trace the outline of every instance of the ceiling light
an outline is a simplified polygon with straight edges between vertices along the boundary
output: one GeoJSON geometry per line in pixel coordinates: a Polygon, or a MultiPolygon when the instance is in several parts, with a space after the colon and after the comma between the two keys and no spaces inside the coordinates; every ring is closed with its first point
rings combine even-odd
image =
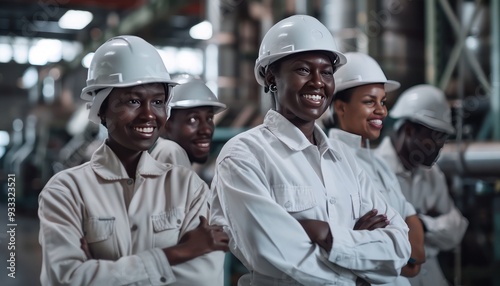
{"type": "Polygon", "coordinates": [[[206,40],[210,39],[212,36],[213,31],[212,30],[212,25],[209,21],[204,21],[200,23],[195,25],[190,29],[189,34],[193,39],[206,40]]]}
{"type": "Polygon", "coordinates": [[[25,71],[22,77],[22,87],[26,89],[28,89],[36,85],[38,81],[38,72],[36,68],[32,66],[25,71]]]}
{"type": "Polygon", "coordinates": [[[92,21],[93,17],[92,13],[88,12],[89,11],[73,10],[69,10],[60,18],[58,23],[60,28],[65,29],[67,29],[80,30],[84,28],[92,21]]]}
{"type": "Polygon", "coordinates": [[[92,52],[90,53],[89,53],[82,58],[81,63],[84,68],[89,68],[94,55],[94,53],[92,52]]]}
{"type": "Polygon", "coordinates": [[[34,45],[30,47],[29,54],[29,63],[32,65],[44,65],[48,62],[56,62],[61,61],[62,45],[60,40],[52,39],[39,39],[34,45]]]}
{"type": "Polygon", "coordinates": [[[0,62],[4,63],[8,63],[12,58],[12,48],[9,44],[1,43],[0,44],[0,62]]]}

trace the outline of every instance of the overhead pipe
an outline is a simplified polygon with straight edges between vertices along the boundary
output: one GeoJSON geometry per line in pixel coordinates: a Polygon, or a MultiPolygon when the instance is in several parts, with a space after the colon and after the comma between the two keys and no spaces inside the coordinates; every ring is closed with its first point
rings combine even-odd
{"type": "Polygon", "coordinates": [[[447,175],[453,175],[468,176],[478,178],[500,177],[500,142],[462,142],[461,144],[453,143],[447,143],[443,148],[437,163],[443,172],[447,175]]]}

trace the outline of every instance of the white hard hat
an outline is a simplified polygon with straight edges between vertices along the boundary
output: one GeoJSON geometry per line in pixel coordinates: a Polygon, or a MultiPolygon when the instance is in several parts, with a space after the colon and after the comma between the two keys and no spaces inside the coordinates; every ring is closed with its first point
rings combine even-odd
{"type": "Polygon", "coordinates": [[[329,54],[333,64],[337,68],[345,64],[346,60],[345,56],[339,52],[333,37],[329,30],[320,22],[316,18],[306,15],[295,15],[284,19],[275,24],[265,35],[260,45],[259,54],[254,67],[254,73],[257,81],[261,86],[265,86],[265,82],[264,78],[267,67],[272,63],[286,56],[296,53],[311,51],[323,51],[329,54]]]}
{"type": "Polygon", "coordinates": [[[201,78],[199,76],[190,74],[188,73],[181,73],[172,78],[173,81],[180,85],[181,84],[183,84],[192,80],[195,79],[201,80],[201,78]]]}
{"type": "Polygon", "coordinates": [[[102,44],[95,52],[88,70],[87,85],[82,89],[81,98],[88,101],[93,101],[90,104],[90,113],[89,118],[92,122],[99,123],[100,119],[97,116],[100,106],[113,87],[127,87],[151,83],[163,83],[168,87],[166,91],[168,95],[172,86],[177,85],[171,78],[156,48],[141,38],[136,36],[126,35],[114,37],[102,44]],[[97,98],[98,93],[102,98],[97,98]],[[108,92],[99,92],[104,90],[108,92]]]}
{"type": "Polygon", "coordinates": [[[388,80],[378,63],[373,58],[366,54],[358,52],[349,52],[345,54],[347,61],[346,65],[335,74],[335,85],[336,83],[335,91],[336,93],[347,89],[367,84],[382,83],[384,86],[386,92],[394,91],[400,87],[400,83],[392,80],[388,80]]]}
{"type": "Polygon", "coordinates": [[[218,113],[226,109],[226,104],[219,102],[217,98],[212,91],[208,88],[204,82],[198,79],[193,78],[189,80],[185,83],[175,86],[172,90],[172,98],[169,104],[172,109],[185,109],[204,106],[214,106],[214,113],[218,113]]]}
{"type": "Polygon", "coordinates": [[[453,134],[455,130],[452,124],[451,115],[451,110],[443,91],[436,87],[426,84],[422,84],[410,88],[401,94],[389,114],[392,118],[399,119],[406,119],[423,125],[429,128],[449,134],[453,134]]]}

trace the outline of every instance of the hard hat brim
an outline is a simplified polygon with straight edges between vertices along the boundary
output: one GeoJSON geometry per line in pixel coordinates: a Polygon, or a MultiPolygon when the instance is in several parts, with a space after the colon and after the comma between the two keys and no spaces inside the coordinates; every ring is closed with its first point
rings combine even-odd
{"type": "Polygon", "coordinates": [[[309,52],[324,52],[324,53],[336,55],[336,57],[330,56],[331,60],[337,59],[335,64],[336,72],[340,68],[347,63],[347,59],[343,53],[334,51],[328,50],[305,50],[301,51],[290,51],[274,54],[259,60],[258,58],[254,70],[255,77],[260,86],[265,86],[264,74],[261,74],[261,69],[265,69],[271,64],[286,57],[286,56],[309,52]]]}
{"type": "Polygon", "coordinates": [[[218,113],[223,111],[228,108],[227,107],[224,103],[212,101],[196,100],[181,100],[183,101],[178,101],[169,105],[172,109],[188,109],[205,106],[214,107],[214,113],[218,113]]]}
{"type": "Polygon", "coordinates": [[[154,79],[153,77],[153,79],[134,82],[121,83],[111,84],[96,84],[83,88],[80,97],[84,100],[88,101],[92,101],[93,95],[92,95],[94,91],[105,88],[111,87],[115,88],[119,88],[135,86],[146,84],[157,83],[161,83],[166,84],[171,87],[178,85],[178,83],[170,80],[160,79],[154,79]]]}
{"type": "Polygon", "coordinates": [[[433,130],[446,133],[446,134],[451,135],[455,134],[455,129],[452,125],[435,118],[424,116],[417,116],[414,118],[408,118],[408,121],[409,120],[416,123],[421,124],[433,130]]]}
{"type": "Polygon", "coordinates": [[[335,93],[337,93],[348,89],[353,88],[364,85],[373,84],[384,84],[384,88],[385,92],[391,92],[396,90],[402,85],[397,81],[392,80],[388,80],[385,82],[363,81],[356,81],[345,83],[342,84],[341,87],[335,89],[335,93]]]}

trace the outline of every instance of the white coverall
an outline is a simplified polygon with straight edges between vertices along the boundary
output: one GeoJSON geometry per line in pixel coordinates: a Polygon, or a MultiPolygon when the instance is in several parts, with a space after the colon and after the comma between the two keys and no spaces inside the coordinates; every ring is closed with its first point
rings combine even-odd
{"type": "Polygon", "coordinates": [[[310,143],[301,131],[280,114],[272,110],[267,113],[263,124],[234,137],[225,144],[217,159],[215,175],[212,184],[211,213],[213,223],[228,226],[227,230],[231,238],[230,246],[233,252],[251,272],[238,282],[243,286],[246,279],[259,286],[322,285],[356,285],[357,276],[371,283],[386,283],[394,280],[409,259],[410,247],[406,223],[375,189],[366,174],[358,165],[354,156],[347,146],[337,141],[330,142],[324,132],[317,125],[313,131],[317,146],[310,143]],[[312,242],[298,220],[313,219],[328,222],[333,238],[332,250],[328,253],[312,242]],[[391,223],[385,229],[367,230],[352,230],[358,219],[372,209],[386,214],[391,223]]]}
{"type": "Polygon", "coordinates": [[[189,160],[189,158],[184,148],[177,143],[171,140],[165,139],[160,137],[150,149],[149,152],[151,156],[160,162],[183,166],[192,169],[192,166],[189,160]]]}
{"type": "Polygon", "coordinates": [[[458,245],[461,241],[468,225],[468,221],[456,207],[449,193],[445,177],[436,163],[431,168],[419,167],[412,171],[406,170],[400,160],[391,142],[389,137],[385,137],[375,152],[376,154],[383,158],[397,175],[402,191],[406,198],[415,208],[426,230],[425,237],[425,242],[426,262],[422,265],[420,273],[415,277],[409,279],[412,286],[421,286],[434,285],[439,286],[448,284],[441,270],[437,256],[440,251],[450,250],[458,245]],[[426,214],[431,210],[440,214],[439,216],[433,217],[426,214]]]}
{"type": "MultiPolygon", "coordinates": [[[[359,165],[363,168],[374,183],[374,188],[380,191],[389,204],[405,219],[416,214],[414,207],[408,202],[402,193],[397,177],[394,173],[384,161],[373,153],[373,151],[368,148],[362,148],[361,143],[362,137],[358,135],[344,131],[340,129],[329,129],[329,138],[333,140],[339,140],[350,146],[357,157],[359,165]]],[[[410,284],[407,277],[402,276],[398,276],[398,278],[392,282],[384,285],[394,285],[401,286],[405,285],[409,286],[410,284]]]]}
{"type": "Polygon", "coordinates": [[[40,241],[43,256],[41,278],[41,285],[183,285],[187,286],[200,285],[223,285],[223,271],[224,253],[220,251],[213,252],[174,266],[170,265],[162,249],[176,245],[181,237],[188,231],[197,227],[200,221],[199,215],[208,216],[207,195],[209,191],[208,187],[194,172],[187,168],[158,162],[146,152],[142,152],[135,178],[130,178],[115,153],[104,143],[95,152],[89,162],[60,172],[53,176],[39,195],[40,241]],[[94,259],[89,259],[81,248],[80,238],[85,238],[94,259]]]}

